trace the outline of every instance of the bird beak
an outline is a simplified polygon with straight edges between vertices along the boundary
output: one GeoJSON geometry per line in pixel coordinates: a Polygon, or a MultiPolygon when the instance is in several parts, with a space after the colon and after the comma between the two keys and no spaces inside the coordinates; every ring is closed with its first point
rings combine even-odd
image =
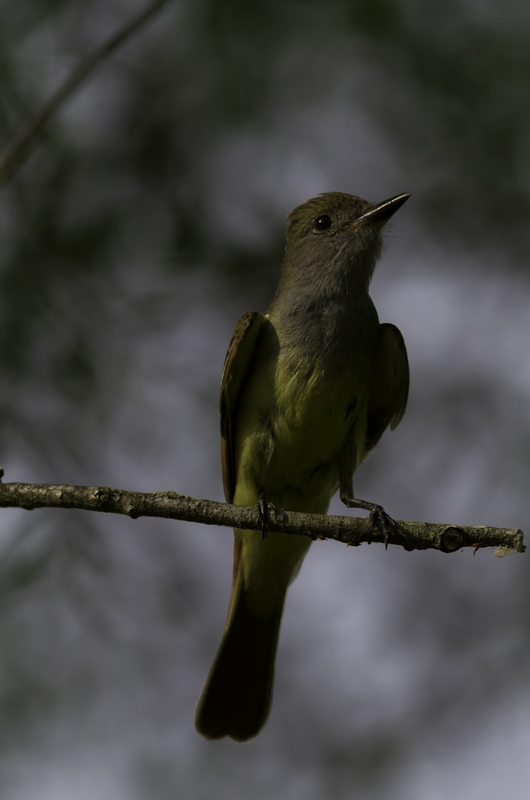
{"type": "Polygon", "coordinates": [[[380,203],[354,221],[354,226],[363,226],[369,224],[376,224],[382,227],[393,215],[412,195],[408,193],[404,193],[393,197],[380,203]]]}

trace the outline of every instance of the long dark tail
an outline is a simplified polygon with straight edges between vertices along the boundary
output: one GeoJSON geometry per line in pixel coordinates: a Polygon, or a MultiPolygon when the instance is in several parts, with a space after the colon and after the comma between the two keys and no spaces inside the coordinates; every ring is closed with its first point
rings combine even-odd
{"type": "Polygon", "coordinates": [[[195,720],[197,731],[208,739],[217,739],[228,735],[240,743],[257,735],[267,720],[272,698],[275,660],[282,612],[281,608],[271,618],[265,619],[255,616],[248,610],[245,600],[245,593],[241,584],[234,586],[234,596],[231,603],[229,618],[218,652],[198,702],[195,720]]]}

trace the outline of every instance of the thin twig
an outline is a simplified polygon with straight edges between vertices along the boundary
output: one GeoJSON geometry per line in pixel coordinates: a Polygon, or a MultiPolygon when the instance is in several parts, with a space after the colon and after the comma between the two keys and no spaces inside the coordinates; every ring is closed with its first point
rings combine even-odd
{"type": "Polygon", "coordinates": [[[43,128],[54,114],[76,90],[88,75],[137,31],[166,4],[169,0],[155,0],[142,11],[128,22],[125,26],[103,43],[83,60],[44,106],[30,125],[15,138],[0,157],[0,185],[5,183],[28,156],[43,128]]]}
{"type": "MultiPolygon", "coordinates": [[[[45,507],[67,508],[127,515],[132,518],[146,516],[198,522],[204,524],[234,527],[261,531],[262,521],[257,509],[189,497],[170,491],[151,493],[133,492],[105,487],[14,483],[0,484],[0,507],[19,507],[28,510],[45,507]]],[[[401,546],[408,550],[421,549],[436,549],[445,552],[453,552],[464,547],[480,548],[496,546],[499,556],[509,552],[524,552],[523,533],[518,529],[507,529],[482,526],[462,526],[421,522],[397,521],[397,530],[388,537],[388,543],[401,546]]],[[[267,523],[267,530],[306,536],[315,539],[329,538],[351,545],[357,545],[363,542],[385,542],[385,535],[376,529],[372,530],[369,519],[328,515],[308,514],[280,510],[271,513],[267,523]]]]}

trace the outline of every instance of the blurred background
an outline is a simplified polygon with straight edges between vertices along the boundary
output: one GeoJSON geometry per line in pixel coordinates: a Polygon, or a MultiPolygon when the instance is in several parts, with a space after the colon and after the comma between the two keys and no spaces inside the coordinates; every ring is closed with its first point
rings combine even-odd
{"type": "MultiPolygon", "coordinates": [[[[398,430],[386,435],[356,478],[357,495],[381,503],[395,518],[530,528],[530,102],[530,6],[519,0],[417,0],[173,0],[96,72],[54,117],[33,154],[0,193],[0,460],[8,481],[102,484],[142,491],[167,489],[222,500],[217,401],[223,359],[234,324],[242,312],[266,309],[278,279],[288,210],[321,191],[344,190],[376,202],[405,191],[414,196],[386,228],[386,248],[371,291],[382,320],[397,323],[407,341],[412,378],[408,411],[398,430]]],[[[530,780],[530,562],[527,556],[494,557],[491,550],[446,554],[316,542],[289,594],[278,655],[275,700],[267,728],[251,743],[205,742],[193,731],[194,706],[222,633],[231,580],[232,531],[175,522],[113,518],[84,512],[1,510],[0,520],[0,793],[4,800],[145,800],[239,798],[410,800],[486,800],[527,797],[530,780]]],[[[137,0],[4,0],[0,5],[0,142],[6,146],[85,56],[143,7],[137,0]]]]}

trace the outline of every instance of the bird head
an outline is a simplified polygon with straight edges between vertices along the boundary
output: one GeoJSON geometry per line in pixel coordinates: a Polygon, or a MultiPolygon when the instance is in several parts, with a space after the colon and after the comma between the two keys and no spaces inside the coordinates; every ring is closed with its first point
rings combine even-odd
{"type": "Polygon", "coordinates": [[[289,215],[284,272],[299,279],[305,278],[304,283],[311,282],[319,283],[334,281],[341,284],[368,288],[382,245],[381,229],[411,195],[406,193],[398,195],[375,205],[357,196],[338,192],[331,192],[322,194],[295,208],[289,215]]]}

